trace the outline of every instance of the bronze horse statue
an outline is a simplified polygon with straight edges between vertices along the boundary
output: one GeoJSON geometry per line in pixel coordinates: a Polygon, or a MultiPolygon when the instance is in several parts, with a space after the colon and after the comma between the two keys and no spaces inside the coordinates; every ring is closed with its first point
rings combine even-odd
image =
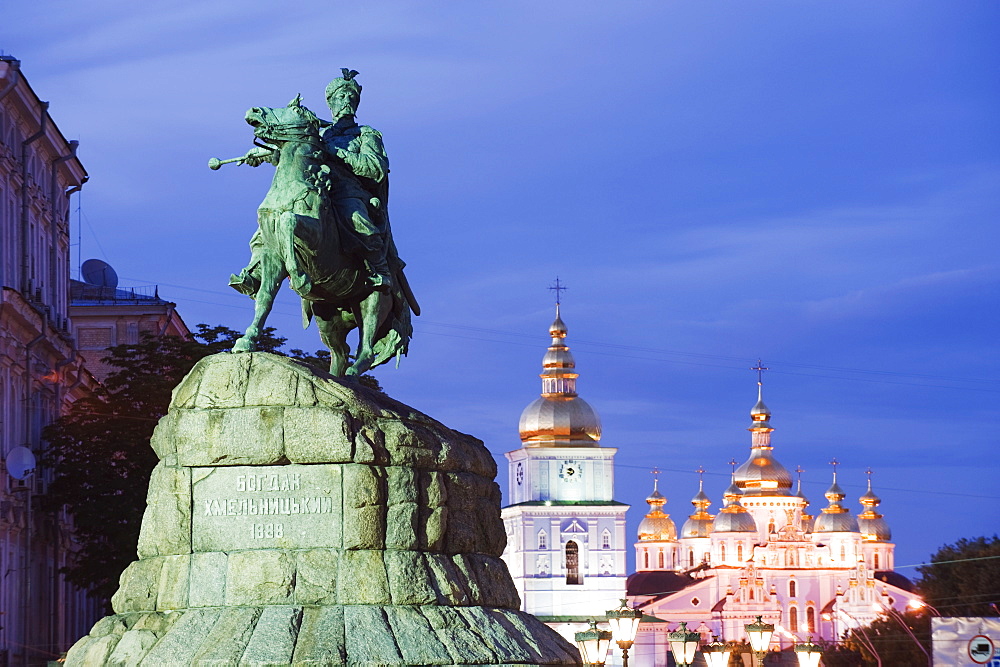
{"type": "MultiPolygon", "coordinates": [[[[419,308],[402,273],[402,262],[394,261],[393,284],[389,290],[379,290],[374,287],[361,257],[344,251],[343,235],[350,233],[327,197],[333,179],[355,177],[331,164],[320,135],[322,121],[302,103],[299,95],[284,108],[253,107],[246,114],[246,120],[254,129],[256,148],[233,162],[268,161],[277,166],[269,191],[258,209],[258,228],[250,240],[251,262],[237,275],[231,275],[230,286],[256,300],[254,318],[242,337],[236,341],[232,352],[254,351],[278,290],[285,278],[301,299],[304,328],[315,318],[321,339],[331,354],[330,374],[354,376],[407,353],[412,331],[410,313],[419,314],[419,308]],[[355,328],[359,329],[356,357],[352,364],[347,336],[355,328]]],[[[214,169],[224,162],[214,159],[208,164],[214,169]]]]}

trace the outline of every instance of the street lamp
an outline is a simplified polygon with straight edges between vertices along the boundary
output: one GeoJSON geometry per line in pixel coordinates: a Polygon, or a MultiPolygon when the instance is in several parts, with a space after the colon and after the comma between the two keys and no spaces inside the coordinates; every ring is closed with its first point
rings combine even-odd
{"type": "Polygon", "coordinates": [[[575,640],[580,652],[583,663],[587,665],[604,665],[609,651],[612,635],[611,631],[599,630],[595,621],[591,620],[589,629],[582,632],[575,633],[575,640]]]}
{"type": "Polygon", "coordinates": [[[749,637],[751,648],[757,656],[758,661],[758,665],[763,665],[765,654],[768,649],[775,626],[762,621],[762,616],[758,615],[754,623],[745,625],[745,629],[749,637]]]}
{"type": "Polygon", "coordinates": [[[708,667],[727,667],[729,663],[731,648],[727,643],[720,641],[717,636],[713,636],[713,641],[702,647],[702,652],[705,657],[708,667]]]}
{"type": "Polygon", "coordinates": [[[671,652],[675,661],[679,667],[687,667],[693,662],[700,640],[700,633],[696,632],[688,632],[686,622],[681,622],[677,630],[668,634],[668,640],[671,652]]]}
{"type": "Polygon", "coordinates": [[[606,612],[606,614],[613,638],[623,653],[623,667],[628,667],[628,651],[633,645],[639,624],[643,615],[641,610],[630,608],[627,603],[627,599],[622,599],[620,607],[606,612]]]}
{"type": "Polygon", "coordinates": [[[794,651],[799,663],[800,667],[819,667],[822,650],[820,646],[812,642],[811,635],[806,642],[795,646],[794,651]]]}
{"type": "Polygon", "coordinates": [[[919,599],[911,599],[908,603],[908,607],[915,610],[929,609],[933,612],[938,616],[942,616],[942,614],[934,607],[930,605],[924,601],[919,599]]]}

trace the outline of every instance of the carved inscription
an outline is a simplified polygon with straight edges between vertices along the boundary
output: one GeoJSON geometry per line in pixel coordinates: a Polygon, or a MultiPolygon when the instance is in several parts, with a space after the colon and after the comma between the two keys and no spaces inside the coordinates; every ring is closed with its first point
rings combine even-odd
{"type": "Polygon", "coordinates": [[[243,549],[333,547],[340,546],[341,510],[341,480],[340,465],[235,466],[196,469],[193,478],[193,499],[194,505],[192,533],[194,551],[226,551],[243,549]]]}

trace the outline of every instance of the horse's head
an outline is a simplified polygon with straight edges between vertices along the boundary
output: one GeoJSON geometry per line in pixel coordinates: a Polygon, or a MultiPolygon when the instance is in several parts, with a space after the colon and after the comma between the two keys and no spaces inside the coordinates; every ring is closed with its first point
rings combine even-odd
{"type": "Polygon", "coordinates": [[[246,121],[254,128],[254,134],[266,142],[274,144],[280,144],[289,140],[318,136],[320,121],[314,113],[301,104],[301,95],[297,95],[286,107],[275,108],[261,107],[255,107],[248,110],[245,117],[246,121]]]}

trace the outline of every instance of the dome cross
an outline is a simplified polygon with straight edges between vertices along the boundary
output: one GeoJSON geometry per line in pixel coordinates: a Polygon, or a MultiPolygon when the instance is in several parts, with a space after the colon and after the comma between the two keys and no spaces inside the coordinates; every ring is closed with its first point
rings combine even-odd
{"type": "Polygon", "coordinates": [[[555,280],[554,285],[547,288],[555,292],[555,302],[558,307],[561,303],[561,292],[569,289],[561,283],[560,278],[557,276],[555,280]]]}

